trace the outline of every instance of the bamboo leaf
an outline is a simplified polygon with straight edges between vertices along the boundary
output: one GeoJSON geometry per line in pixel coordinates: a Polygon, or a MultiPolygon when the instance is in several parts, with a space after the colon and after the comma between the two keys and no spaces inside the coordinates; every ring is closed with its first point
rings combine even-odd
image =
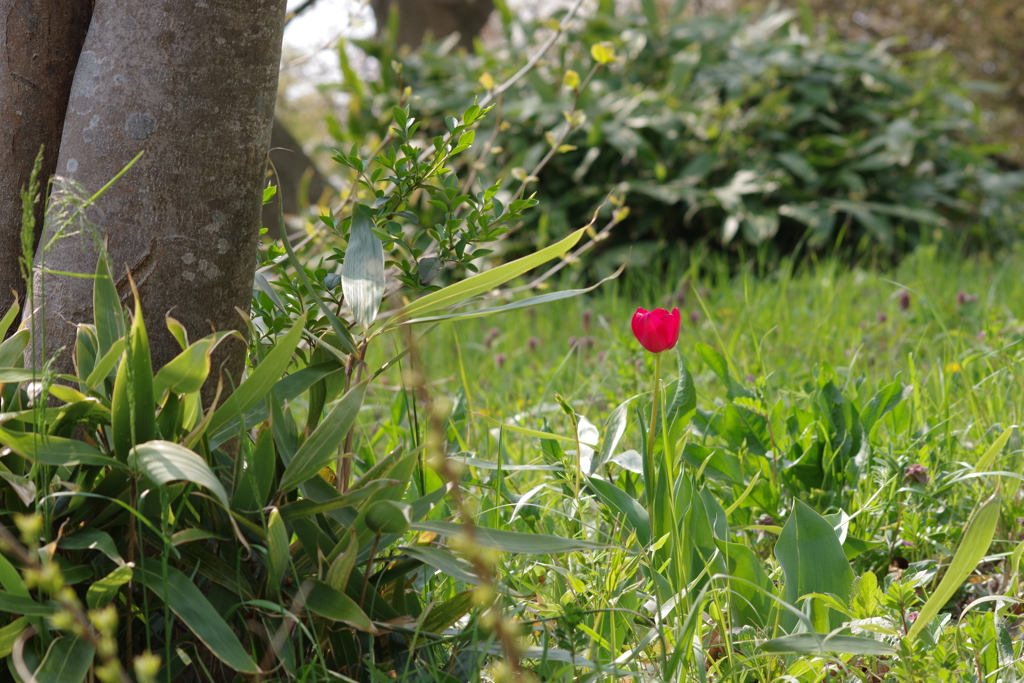
{"type": "Polygon", "coordinates": [[[589,478],[588,482],[605,504],[612,508],[622,515],[628,527],[634,531],[638,542],[645,547],[651,543],[651,529],[649,516],[647,510],[635,499],[622,489],[607,481],[596,478],[589,478]]]}
{"type": "Polygon", "coordinates": [[[78,464],[97,466],[107,466],[124,469],[124,464],[103,454],[97,449],[81,441],[54,436],[31,433],[15,433],[0,427],[0,443],[33,462],[53,466],[72,466],[78,464]]]}
{"type": "Polygon", "coordinates": [[[54,608],[48,605],[43,605],[28,597],[23,597],[4,592],[0,592],[0,612],[4,612],[21,616],[50,616],[55,612],[54,608]]]}
{"type": "Polygon", "coordinates": [[[305,314],[298,317],[290,331],[277,340],[274,347],[246,379],[214,413],[206,429],[208,434],[216,434],[219,428],[236,416],[242,416],[261,401],[281,377],[291,362],[293,352],[301,339],[305,320],[305,314]]]}
{"type": "Polygon", "coordinates": [[[6,657],[11,654],[14,645],[17,639],[24,630],[29,624],[28,618],[24,617],[19,617],[7,625],[0,629],[0,657],[6,657]]]}
{"type": "Polygon", "coordinates": [[[132,579],[133,573],[131,566],[124,565],[116,568],[106,576],[90,585],[87,590],[86,601],[89,609],[98,609],[104,606],[114,599],[121,587],[132,579]]]}
{"type": "Polygon", "coordinates": [[[215,656],[238,672],[256,674],[260,670],[223,618],[198,588],[180,571],[171,567],[162,567],[158,564],[148,562],[136,568],[134,579],[146,586],[156,596],[167,601],[169,607],[215,656]],[[167,581],[162,577],[167,573],[167,581]]]}
{"type": "MultiPolygon", "coordinates": [[[[0,344],[0,368],[7,368],[15,366],[21,358],[30,341],[30,332],[24,329],[15,333],[8,339],[0,344]]],[[[0,332],[0,339],[2,339],[2,332],[0,332]]]]}
{"type": "Polygon", "coordinates": [[[289,492],[316,475],[336,457],[337,449],[354,423],[362,404],[368,384],[365,381],[350,389],[303,444],[299,448],[285,470],[279,488],[280,492],[289,492]]]}
{"type": "Polygon", "coordinates": [[[354,600],[324,583],[314,579],[310,579],[303,583],[303,589],[307,591],[305,598],[305,605],[308,610],[322,617],[335,621],[344,622],[359,630],[373,634],[379,633],[370,619],[354,600]]]}
{"type": "Polygon", "coordinates": [[[220,481],[201,456],[179,444],[167,441],[153,440],[133,448],[127,462],[133,472],[144,474],[161,486],[173,481],[184,480],[203,486],[213,493],[226,509],[230,504],[227,494],[220,481]]]}
{"type": "Polygon", "coordinates": [[[17,320],[20,309],[19,303],[16,299],[0,320],[0,340],[5,336],[7,331],[13,323],[17,320]]]}
{"type": "Polygon", "coordinates": [[[267,525],[267,548],[269,563],[269,574],[270,588],[277,592],[289,568],[290,560],[289,537],[283,520],[278,509],[274,508],[270,513],[267,525]]]}
{"type": "Polygon", "coordinates": [[[326,575],[326,583],[332,588],[339,591],[344,591],[359,554],[359,548],[355,532],[350,528],[348,536],[348,543],[343,552],[337,556],[331,564],[326,575]]]}
{"type": "Polygon", "coordinates": [[[572,290],[561,290],[528,298],[502,305],[443,315],[432,316],[410,319],[401,322],[397,325],[408,325],[449,320],[465,320],[482,317],[535,306],[587,294],[610,280],[615,279],[620,274],[621,270],[588,288],[572,290]]]}
{"type": "MultiPolygon", "coordinates": [[[[139,297],[132,283],[135,296],[135,313],[128,342],[125,351],[125,358],[119,366],[115,381],[111,410],[111,417],[115,457],[124,463],[133,445],[152,440],[156,433],[151,355],[139,297]]],[[[101,349],[104,356],[107,349],[101,349]]]]}
{"type": "Polygon", "coordinates": [[[474,602],[474,591],[468,590],[455,595],[441,604],[436,605],[422,616],[420,624],[423,631],[429,633],[440,633],[454,624],[472,609],[474,602]]]}
{"type": "Polygon", "coordinates": [[[122,338],[114,342],[114,343],[96,364],[86,379],[86,384],[87,388],[92,389],[96,388],[103,380],[107,378],[123,354],[124,346],[124,339],[122,338]]]}
{"type": "Polygon", "coordinates": [[[75,636],[63,636],[54,639],[39,666],[34,673],[35,679],[41,683],[82,683],[86,678],[92,665],[95,654],[95,650],[92,645],[82,638],[75,636]]]}
{"type": "Polygon", "coordinates": [[[123,309],[115,286],[109,270],[109,265],[105,256],[101,255],[97,262],[96,278],[94,283],[93,298],[94,319],[98,344],[97,357],[101,358],[106,355],[116,341],[124,337],[126,328],[123,309]]]}
{"type": "Polygon", "coordinates": [[[342,287],[345,299],[352,311],[353,316],[366,333],[375,319],[382,300],[385,286],[384,253],[381,241],[372,232],[374,221],[369,209],[362,205],[357,204],[353,216],[349,241],[342,269],[342,287]]]}
{"type": "Polygon", "coordinates": [[[562,240],[535,253],[466,279],[420,298],[401,309],[381,328],[381,332],[415,316],[422,316],[432,311],[453,306],[469,298],[489,291],[528,271],[565,254],[582,238],[586,228],[581,228],[562,240]]]}
{"type": "Polygon", "coordinates": [[[975,472],[987,472],[993,467],[997,458],[1009,440],[1016,426],[1009,426],[986,451],[978,461],[975,467],[975,472]]]}
{"type": "MultiPolygon", "coordinates": [[[[529,554],[554,554],[577,551],[599,549],[613,547],[609,545],[544,534],[524,533],[474,526],[472,530],[472,542],[479,546],[506,552],[529,554]]],[[[466,538],[466,525],[446,522],[425,521],[411,524],[412,530],[433,532],[443,536],[466,538]]]]}
{"type": "Polygon", "coordinates": [[[167,389],[176,394],[198,392],[208,377],[211,366],[210,356],[221,341],[227,337],[238,334],[232,331],[222,331],[208,336],[189,346],[159,370],[153,382],[153,395],[160,398],[167,389]]]}

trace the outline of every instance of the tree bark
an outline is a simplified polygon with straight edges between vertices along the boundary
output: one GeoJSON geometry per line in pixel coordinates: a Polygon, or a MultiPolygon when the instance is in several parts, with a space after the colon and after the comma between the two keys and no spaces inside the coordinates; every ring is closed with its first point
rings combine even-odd
{"type": "MultiPolygon", "coordinates": [[[[22,209],[20,192],[28,183],[35,159],[42,145],[46,147],[40,179],[43,186],[56,167],[59,144],[74,72],[89,23],[91,0],[0,0],[0,145],[0,317],[4,314],[13,302],[23,298],[25,290],[18,263],[21,250],[22,209]]],[[[36,207],[36,241],[41,230],[44,201],[36,207]]]]}
{"type": "Polygon", "coordinates": [[[387,26],[390,7],[393,3],[397,6],[400,17],[398,43],[414,49],[420,46],[429,32],[436,41],[456,31],[460,33],[459,45],[468,50],[473,50],[473,41],[483,28],[494,8],[493,0],[372,0],[371,4],[377,21],[378,37],[383,35],[387,26]]]}
{"type": "MultiPolygon", "coordinates": [[[[119,293],[125,302],[130,296],[126,271],[130,270],[139,289],[155,367],[159,368],[181,351],[164,324],[168,313],[181,321],[193,341],[215,329],[247,330],[235,307],[248,311],[256,262],[261,195],[275,100],[286,0],[150,0],[146,1],[98,0],[75,76],[61,143],[57,172],[91,193],[97,191],[143,149],[147,154],[86,213],[106,241],[119,293]]],[[[34,288],[44,293],[47,356],[64,347],[57,364],[60,370],[70,370],[76,323],[92,322],[92,279],[51,274],[36,275],[34,288]]],[[[36,253],[49,271],[94,274],[97,255],[90,240],[73,237],[59,240],[48,254],[36,253]]],[[[214,365],[228,371],[227,388],[238,382],[244,363],[244,345],[235,342],[214,365]]],[[[47,240],[56,226],[47,225],[47,240]]]]}

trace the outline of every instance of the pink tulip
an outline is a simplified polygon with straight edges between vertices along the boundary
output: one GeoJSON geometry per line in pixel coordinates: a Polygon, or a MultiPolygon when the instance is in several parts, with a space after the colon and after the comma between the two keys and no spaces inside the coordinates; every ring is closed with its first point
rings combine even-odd
{"type": "Polygon", "coordinates": [[[678,340],[680,329],[680,314],[678,308],[674,308],[671,313],[661,308],[651,311],[638,308],[632,319],[632,330],[643,347],[650,352],[656,354],[674,347],[678,340]]]}

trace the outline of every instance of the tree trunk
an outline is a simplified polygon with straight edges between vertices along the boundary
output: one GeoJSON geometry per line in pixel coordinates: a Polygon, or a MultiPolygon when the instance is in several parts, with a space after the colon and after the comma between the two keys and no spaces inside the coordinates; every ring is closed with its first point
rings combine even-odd
{"type": "MultiPolygon", "coordinates": [[[[286,0],[173,0],[153,1],[97,0],[92,21],[76,72],[62,138],[57,172],[91,192],[98,190],[143,149],[147,154],[86,213],[107,242],[118,290],[124,301],[130,296],[126,270],[130,270],[139,288],[156,369],[181,351],[164,324],[168,313],[181,321],[193,341],[215,329],[246,329],[236,307],[248,312],[256,262],[261,195],[276,92],[286,0]]],[[[49,274],[36,276],[35,289],[45,294],[46,354],[51,355],[63,347],[58,369],[70,370],[76,323],[92,321],[92,279],[49,274]]],[[[72,237],[59,240],[48,254],[37,253],[48,271],[94,273],[97,256],[89,238],[72,237]]],[[[244,361],[244,346],[236,342],[214,366],[227,371],[226,387],[239,381],[244,361]]]]}
{"type": "MultiPolygon", "coordinates": [[[[14,301],[23,299],[25,289],[18,263],[21,252],[20,236],[22,224],[21,188],[27,186],[35,159],[42,145],[46,147],[40,178],[43,185],[54,172],[68,99],[79,54],[88,27],[92,2],[83,0],[0,0],[0,146],[0,318],[14,301]]],[[[42,225],[43,201],[36,207],[37,241],[42,225]]],[[[7,332],[14,333],[16,325],[7,332]]]]}
{"type": "Polygon", "coordinates": [[[428,31],[436,41],[458,30],[460,34],[459,46],[471,51],[473,47],[473,41],[483,28],[494,8],[493,0],[370,0],[378,25],[378,38],[384,34],[388,23],[389,9],[392,4],[397,6],[400,20],[399,27],[398,43],[414,49],[420,46],[428,31]]]}

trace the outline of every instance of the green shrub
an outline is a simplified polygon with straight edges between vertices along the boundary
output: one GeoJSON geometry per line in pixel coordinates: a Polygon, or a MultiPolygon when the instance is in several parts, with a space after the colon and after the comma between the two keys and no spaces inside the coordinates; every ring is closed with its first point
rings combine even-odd
{"type": "MultiPolygon", "coordinates": [[[[681,10],[653,22],[643,13],[616,14],[605,4],[591,19],[577,20],[567,37],[548,52],[548,62],[506,92],[497,112],[478,131],[478,141],[494,138],[480,163],[481,188],[500,178],[523,178],[554,145],[560,148],[529,186],[542,207],[525,220],[532,242],[541,244],[585,223],[609,193],[624,193],[631,213],[614,240],[624,249],[712,237],[724,244],[773,242],[782,248],[879,245],[885,252],[901,252],[941,231],[959,240],[1010,241],[1016,236],[1022,173],[1002,173],[977,143],[978,109],[952,79],[949,60],[937,54],[910,55],[903,65],[887,53],[887,44],[850,43],[825,34],[809,35],[790,11],[771,11],[761,16],[687,18],[681,10]],[[583,75],[596,66],[589,48],[601,42],[614,48],[617,58],[574,89],[572,72],[583,75]]],[[[345,126],[330,121],[335,137],[371,144],[387,130],[391,105],[411,87],[413,115],[422,120],[421,133],[428,136],[444,130],[444,115],[518,66],[531,49],[522,42],[540,43],[549,32],[541,24],[507,23],[510,45],[478,56],[450,50],[450,42],[399,55],[386,42],[357,44],[380,63],[380,79],[360,83],[343,55],[352,108],[345,126]]]]}

